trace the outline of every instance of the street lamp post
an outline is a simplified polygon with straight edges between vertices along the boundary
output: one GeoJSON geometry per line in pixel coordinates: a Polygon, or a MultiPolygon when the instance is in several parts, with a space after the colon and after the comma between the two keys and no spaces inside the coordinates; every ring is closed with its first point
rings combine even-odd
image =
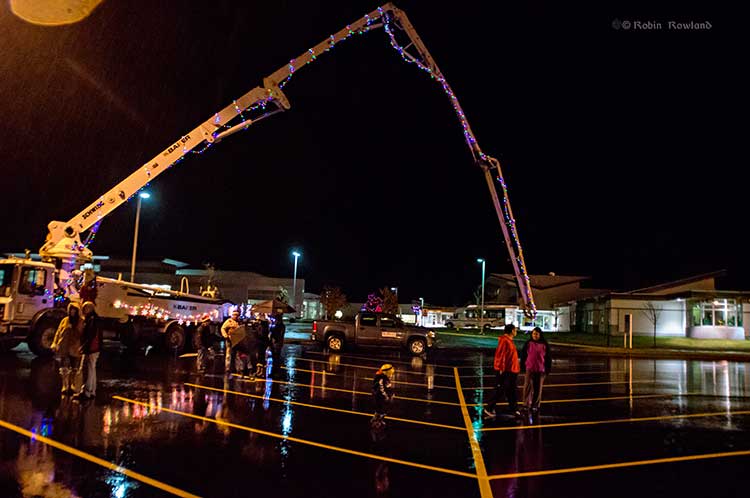
{"type": "Polygon", "coordinates": [[[419,298],[420,304],[420,308],[419,325],[423,325],[423,321],[424,311],[423,313],[424,305],[424,298],[420,297],[419,298]]]}
{"type": "Polygon", "coordinates": [[[400,308],[398,298],[398,288],[396,287],[391,287],[390,289],[394,294],[396,298],[396,303],[397,307],[396,316],[400,317],[401,316],[400,312],[400,308]]]}
{"type": "Polygon", "coordinates": [[[480,333],[484,333],[484,308],[485,286],[485,267],[486,263],[484,258],[477,258],[477,262],[482,264],[481,294],[480,319],[480,333]]]}
{"type": "Polygon", "coordinates": [[[139,220],[141,207],[141,203],[142,199],[147,199],[151,196],[148,192],[140,192],[138,196],[136,214],[134,234],[131,267],[131,274],[130,281],[134,282],[136,259],[137,249],[137,245],[139,226],[139,220]]]}
{"type": "Polygon", "coordinates": [[[292,306],[295,310],[294,316],[296,317],[298,316],[297,312],[296,303],[296,292],[297,274],[298,260],[301,255],[301,253],[297,251],[293,251],[292,254],[294,257],[294,268],[293,285],[292,302],[292,306]]]}

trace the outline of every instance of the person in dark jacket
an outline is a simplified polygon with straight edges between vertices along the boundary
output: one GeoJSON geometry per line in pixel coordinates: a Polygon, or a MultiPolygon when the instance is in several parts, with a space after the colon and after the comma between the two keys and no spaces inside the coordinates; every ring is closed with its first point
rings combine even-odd
{"type": "Polygon", "coordinates": [[[395,372],[394,367],[390,364],[383,364],[376,373],[373,379],[373,391],[372,391],[375,407],[375,412],[373,417],[370,422],[374,426],[384,427],[385,424],[384,419],[387,414],[386,405],[391,402],[394,396],[391,380],[395,372]]]}
{"type": "Polygon", "coordinates": [[[91,399],[95,397],[97,383],[96,374],[96,365],[103,341],[102,332],[93,302],[87,301],[82,305],[82,312],[84,319],[82,336],[81,337],[81,351],[82,355],[81,364],[81,369],[83,373],[83,384],[79,393],[73,397],[82,400],[91,399]]]}
{"type": "MultiPolygon", "coordinates": [[[[285,327],[283,320],[283,314],[279,313],[273,316],[273,324],[271,328],[271,345],[274,362],[275,366],[280,357],[280,353],[284,343],[285,327]]],[[[276,365],[274,368],[278,368],[276,365]]]]}
{"type": "Polygon", "coordinates": [[[209,353],[209,349],[213,346],[213,340],[214,336],[211,327],[211,320],[210,315],[206,313],[201,317],[201,321],[195,332],[198,340],[198,344],[196,362],[197,370],[200,374],[205,373],[209,353]]]}
{"type": "Polygon", "coordinates": [[[255,377],[261,378],[265,377],[266,363],[266,352],[270,342],[270,324],[267,316],[262,316],[259,320],[257,334],[257,347],[253,354],[252,360],[255,361],[256,370],[255,371],[255,377]]]}
{"type": "Polygon", "coordinates": [[[524,381],[523,392],[523,400],[525,407],[533,412],[537,412],[541,401],[542,391],[543,386],[546,375],[550,373],[552,362],[549,345],[543,335],[542,331],[538,326],[532,330],[531,337],[523,347],[520,357],[521,369],[526,372],[524,381]]]}

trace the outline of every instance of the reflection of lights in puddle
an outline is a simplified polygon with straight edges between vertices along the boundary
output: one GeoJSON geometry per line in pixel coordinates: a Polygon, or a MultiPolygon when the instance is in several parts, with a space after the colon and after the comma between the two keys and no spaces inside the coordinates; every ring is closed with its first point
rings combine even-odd
{"type": "Polygon", "coordinates": [[[126,496],[129,489],[137,486],[130,482],[124,475],[117,473],[110,473],[106,479],[106,483],[112,488],[112,492],[111,496],[115,498],[122,498],[126,496]]]}
{"type": "Polygon", "coordinates": [[[103,0],[10,0],[10,7],[12,12],[18,17],[30,23],[39,25],[52,26],[71,24],[78,22],[88,17],[91,13],[103,0]]]}

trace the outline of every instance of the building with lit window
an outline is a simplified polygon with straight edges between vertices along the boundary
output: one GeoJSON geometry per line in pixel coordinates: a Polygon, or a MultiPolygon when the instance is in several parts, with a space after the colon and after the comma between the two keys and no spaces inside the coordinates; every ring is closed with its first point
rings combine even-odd
{"type": "Polygon", "coordinates": [[[561,319],[561,329],[614,336],[622,336],[632,329],[633,335],[646,335],[743,340],[749,336],[750,318],[750,292],[717,290],[715,279],[724,275],[725,271],[717,271],[627,292],[610,292],[588,298],[558,304],[555,309],[561,319]]]}

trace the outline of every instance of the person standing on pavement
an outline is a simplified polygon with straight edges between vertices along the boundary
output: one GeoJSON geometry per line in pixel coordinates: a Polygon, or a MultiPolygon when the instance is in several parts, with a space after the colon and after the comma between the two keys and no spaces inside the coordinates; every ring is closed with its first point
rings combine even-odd
{"type": "Polygon", "coordinates": [[[213,345],[213,334],[211,328],[211,320],[210,315],[206,313],[201,317],[201,321],[195,332],[197,336],[199,343],[197,350],[196,364],[198,373],[202,374],[205,373],[207,363],[209,354],[209,350],[213,345]]]}
{"type": "Polygon", "coordinates": [[[79,393],[74,398],[83,400],[95,398],[97,384],[96,371],[96,365],[100,352],[103,340],[102,332],[96,312],[94,303],[87,301],[82,305],[83,321],[84,319],[80,350],[82,354],[81,363],[81,369],[83,373],[83,384],[79,393]]]}
{"type": "Polygon", "coordinates": [[[524,345],[520,356],[521,362],[521,369],[526,371],[524,382],[523,391],[523,401],[525,407],[534,413],[538,411],[541,399],[543,386],[546,375],[550,373],[552,360],[551,358],[549,345],[543,335],[542,331],[538,326],[532,330],[531,337],[524,345]]]}
{"type": "Polygon", "coordinates": [[[270,326],[268,318],[265,314],[259,317],[258,329],[256,329],[257,334],[257,339],[256,348],[254,352],[252,360],[255,361],[256,368],[255,373],[255,378],[261,378],[265,377],[266,363],[266,353],[270,340],[270,326]]]}
{"type": "Polygon", "coordinates": [[[230,333],[240,326],[240,315],[239,310],[236,309],[231,312],[231,316],[223,324],[221,328],[221,334],[225,342],[225,375],[229,376],[232,372],[234,351],[233,352],[230,333]]]}
{"type": "Polygon", "coordinates": [[[395,372],[394,367],[390,364],[384,364],[379,369],[373,379],[373,397],[375,405],[375,412],[370,422],[372,426],[381,428],[385,426],[384,418],[387,414],[386,404],[391,402],[394,396],[391,380],[395,372]]]}
{"type": "Polygon", "coordinates": [[[60,366],[59,371],[62,381],[62,386],[61,390],[62,394],[72,394],[75,390],[75,380],[79,371],[81,360],[80,355],[81,339],[84,321],[81,315],[81,309],[77,303],[69,303],[67,309],[67,316],[62,319],[55,334],[51,348],[55,353],[60,366]]]}
{"type": "Polygon", "coordinates": [[[496,381],[495,390],[483,412],[486,417],[491,418],[495,418],[496,414],[495,409],[496,405],[502,394],[504,394],[509,406],[509,410],[511,414],[520,418],[521,414],[517,409],[517,377],[520,370],[520,364],[518,354],[513,339],[517,333],[517,327],[513,324],[506,324],[503,335],[499,337],[494,359],[494,368],[496,375],[496,381]]]}
{"type": "Polygon", "coordinates": [[[276,364],[280,357],[281,350],[283,346],[285,331],[285,325],[283,321],[283,314],[279,313],[273,316],[273,325],[271,329],[271,342],[274,364],[274,368],[277,368],[276,364]]]}

